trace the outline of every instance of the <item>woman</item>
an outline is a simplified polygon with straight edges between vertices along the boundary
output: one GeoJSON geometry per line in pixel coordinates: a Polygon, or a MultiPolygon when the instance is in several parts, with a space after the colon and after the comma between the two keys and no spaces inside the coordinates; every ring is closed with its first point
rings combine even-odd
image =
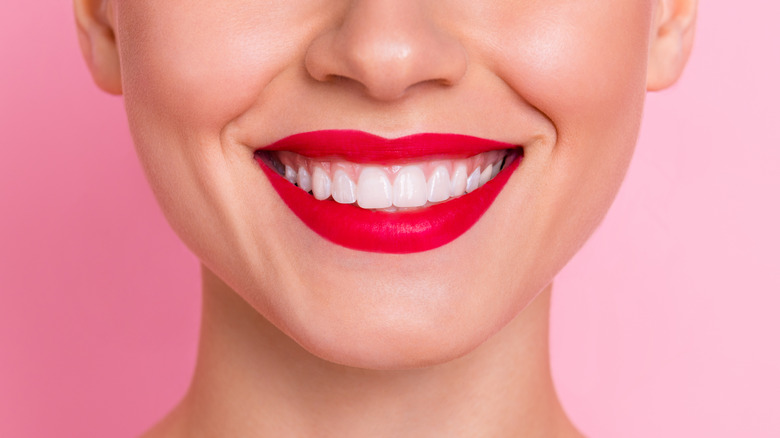
{"type": "Polygon", "coordinates": [[[195,375],[185,399],[147,436],[580,436],[559,405],[550,376],[546,339],[552,278],[586,240],[606,212],[626,171],[637,135],[645,91],[666,88],[679,77],[692,45],[696,0],[493,1],[317,0],[190,2],[167,0],[74,0],[81,45],[97,85],[109,92],[123,94],[137,151],[156,196],[171,225],[202,262],[204,304],[200,348],[195,375]]]}

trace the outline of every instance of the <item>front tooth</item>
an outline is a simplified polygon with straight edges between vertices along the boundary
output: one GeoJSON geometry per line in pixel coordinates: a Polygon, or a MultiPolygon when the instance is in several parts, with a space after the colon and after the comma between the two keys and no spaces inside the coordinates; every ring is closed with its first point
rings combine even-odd
{"type": "Polygon", "coordinates": [[[393,187],[385,171],[377,167],[365,167],[362,171],[359,177],[357,187],[357,200],[359,207],[367,209],[378,209],[391,207],[393,203],[393,187]]]}
{"type": "Polygon", "coordinates": [[[433,202],[441,202],[450,198],[450,181],[449,174],[445,166],[441,165],[435,169],[428,182],[428,201],[433,202]]]}
{"type": "Polygon", "coordinates": [[[314,197],[319,200],[324,200],[330,197],[331,193],[331,183],[330,179],[326,173],[323,169],[319,167],[315,167],[312,177],[312,189],[314,197]]]}
{"type": "Polygon", "coordinates": [[[493,165],[491,164],[486,167],[482,172],[479,179],[479,184],[480,188],[482,186],[490,180],[493,170],[493,165]]]}
{"type": "Polygon", "coordinates": [[[298,186],[305,191],[308,192],[312,190],[312,181],[311,176],[305,167],[301,166],[298,170],[298,186]]]}
{"type": "Polygon", "coordinates": [[[480,167],[477,167],[468,178],[466,186],[466,192],[469,193],[475,190],[479,187],[479,182],[481,174],[481,170],[480,167]]]}
{"type": "Polygon", "coordinates": [[[333,181],[332,192],[333,199],[337,202],[343,204],[353,204],[356,200],[356,188],[355,184],[343,170],[340,169],[335,172],[333,181]]]}
{"type": "Polygon", "coordinates": [[[295,184],[296,182],[297,177],[297,173],[291,166],[287,165],[285,165],[285,177],[290,183],[295,184]]]}
{"type": "Polygon", "coordinates": [[[496,177],[500,170],[500,162],[498,162],[492,165],[492,173],[490,179],[492,179],[496,177]]]}
{"type": "Polygon", "coordinates": [[[461,163],[461,164],[457,166],[452,176],[451,183],[451,187],[450,196],[455,197],[460,196],[464,194],[466,189],[468,176],[467,172],[467,168],[465,164],[461,163]]]}
{"type": "Polygon", "coordinates": [[[424,205],[427,201],[427,186],[424,173],[420,167],[415,165],[410,165],[404,167],[396,176],[394,184],[394,191],[393,204],[397,207],[416,207],[424,205]]]}

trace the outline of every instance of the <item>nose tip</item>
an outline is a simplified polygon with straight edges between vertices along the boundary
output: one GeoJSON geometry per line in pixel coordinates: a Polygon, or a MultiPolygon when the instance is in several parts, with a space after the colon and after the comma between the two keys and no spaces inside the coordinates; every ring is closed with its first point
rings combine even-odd
{"type": "Polygon", "coordinates": [[[418,2],[405,0],[359,0],[353,2],[338,26],[328,30],[314,39],[307,50],[305,64],[310,76],[319,81],[326,82],[336,79],[347,79],[361,84],[366,94],[374,99],[389,101],[402,98],[410,88],[423,84],[436,84],[442,86],[451,86],[457,84],[465,74],[468,64],[466,51],[456,39],[437,28],[426,16],[418,2]]]}

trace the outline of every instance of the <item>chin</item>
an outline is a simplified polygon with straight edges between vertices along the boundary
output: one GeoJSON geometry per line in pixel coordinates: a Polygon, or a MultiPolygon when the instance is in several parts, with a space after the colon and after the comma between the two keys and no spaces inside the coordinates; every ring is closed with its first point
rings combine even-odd
{"type": "Polygon", "coordinates": [[[400,370],[433,366],[452,361],[473,351],[512,320],[524,308],[523,295],[512,295],[516,302],[503,302],[499,296],[481,300],[473,297],[487,297],[489,291],[470,288],[441,287],[437,289],[424,282],[415,287],[407,285],[398,288],[382,289],[374,288],[371,295],[366,294],[366,288],[349,288],[322,292],[325,300],[309,299],[307,303],[288,308],[296,309],[290,314],[276,313],[277,319],[272,322],[309,353],[327,361],[349,367],[379,370],[400,370]],[[465,293],[473,299],[463,299],[465,293]]]}
{"type": "Polygon", "coordinates": [[[419,324],[401,325],[396,324],[390,327],[385,324],[377,324],[376,320],[367,322],[362,330],[343,328],[344,336],[332,335],[330,329],[321,330],[317,327],[308,327],[300,334],[293,334],[294,340],[308,352],[326,361],[345,366],[355,368],[378,370],[398,370],[422,368],[443,364],[468,354],[476,349],[500,328],[495,324],[475,330],[466,330],[462,327],[442,326],[422,329],[419,324]]]}

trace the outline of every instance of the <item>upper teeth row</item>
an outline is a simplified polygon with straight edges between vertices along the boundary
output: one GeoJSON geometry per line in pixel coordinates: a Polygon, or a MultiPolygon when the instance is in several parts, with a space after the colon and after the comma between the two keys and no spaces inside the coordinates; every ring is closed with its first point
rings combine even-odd
{"type": "Polygon", "coordinates": [[[505,165],[504,156],[482,168],[478,166],[469,175],[466,162],[454,163],[452,175],[446,166],[440,165],[434,168],[427,180],[421,166],[413,164],[402,166],[392,182],[383,168],[376,166],[364,166],[360,171],[357,183],[342,169],[337,168],[331,177],[321,166],[314,166],[311,173],[303,166],[299,166],[297,170],[289,165],[285,165],[284,175],[287,180],[313,195],[318,200],[332,199],[338,203],[349,204],[357,203],[359,207],[366,209],[383,209],[395,207],[419,207],[431,203],[441,202],[470,192],[480,187],[496,176],[505,165]]]}

